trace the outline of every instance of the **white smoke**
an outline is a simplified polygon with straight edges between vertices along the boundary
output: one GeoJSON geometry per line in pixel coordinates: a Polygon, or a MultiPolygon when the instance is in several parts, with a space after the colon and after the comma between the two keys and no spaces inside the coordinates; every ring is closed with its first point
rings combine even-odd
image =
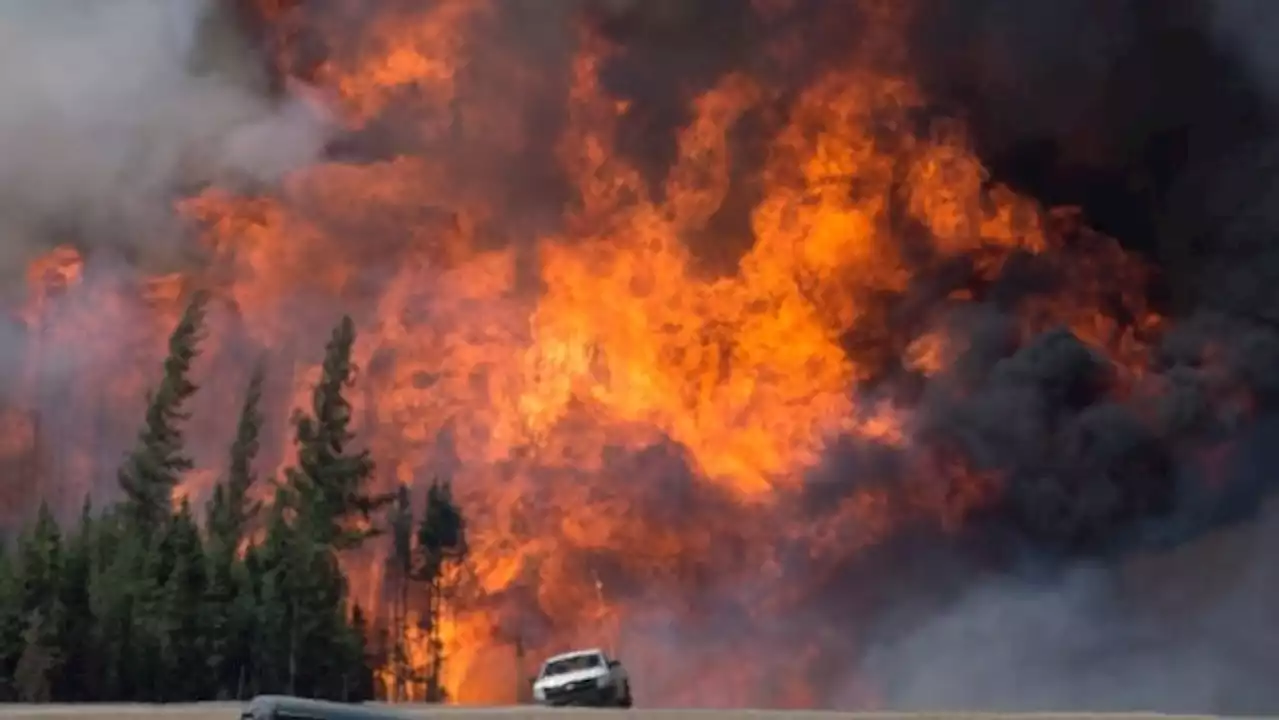
{"type": "Polygon", "coordinates": [[[13,268],[33,252],[56,242],[111,244],[122,250],[147,250],[147,257],[164,256],[177,248],[171,203],[178,191],[237,177],[266,182],[315,157],[326,137],[327,125],[322,115],[296,97],[272,98],[264,91],[263,72],[255,72],[249,49],[207,0],[113,0],[109,2],[0,0],[0,205],[0,273],[13,268]]]}

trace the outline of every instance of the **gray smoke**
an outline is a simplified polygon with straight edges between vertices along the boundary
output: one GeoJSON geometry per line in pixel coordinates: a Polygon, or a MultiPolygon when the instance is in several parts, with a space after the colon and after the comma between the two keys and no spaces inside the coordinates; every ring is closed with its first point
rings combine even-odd
{"type": "MultiPolygon", "coordinates": [[[[683,684],[678,658],[738,637],[783,665],[812,637],[826,641],[815,671],[871,679],[889,708],[1150,709],[1275,712],[1275,510],[1243,525],[1264,495],[1274,495],[1276,472],[1253,451],[1274,447],[1276,336],[1275,138],[1270,124],[1246,122],[1255,105],[1230,93],[1240,75],[1275,99],[1275,22],[1264,23],[1266,0],[1171,0],[1167,3],[997,0],[921,0],[910,62],[942,109],[966,116],[984,160],[1006,152],[1022,160],[1047,143],[1060,151],[1032,196],[1068,183],[1062,165],[1099,172],[1083,186],[1150,187],[1149,194],[1085,198],[1087,222],[1113,205],[1156,226],[1147,238],[1115,233],[1161,265],[1174,328],[1156,349],[1148,383],[1123,402],[1115,367],[1068,332],[1057,328],[1024,342],[1012,312],[1020,298],[1072,284],[1073,254],[1014,263],[972,306],[949,317],[936,303],[908,318],[944,316],[969,346],[955,367],[919,392],[920,447],[946,449],[1001,478],[1005,493],[957,539],[928,536],[848,549],[855,562],[823,571],[824,582],[775,628],[745,615],[713,621],[743,588],[637,582],[655,608],[707,607],[697,629],[666,621],[629,630],[669,639],[670,652],[652,659],[653,703],[683,684]]],[[[256,57],[225,18],[200,0],[0,0],[0,275],[52,243],[70,241],[162,262],[186,249],[170,208],[173,197],[209,182],[270,181],[319,153],[327,137],[325,120],[298,97],[272,98],[256,57]]],[[[604,70],[606,87],[636,101],[621,129],[623,147],[659,166],[674,152],[671,130],[687,121],[687,97],[729,69],[758,70],[772,56],[759,50],[775,32],[794,31],[812,60],[758,71],[804,82],[859,37],[843,5],[825,0],[769,3],[785,10],[776,22],[753,21],[747,0],[694,3],[583,0],[626,51],[604,70]]],[[[557,135],[572,28],[569,6],[511,0],[497,5],[504,20],[468,68],[468,91],[497,97],[530,139],[557,135]]],[[[548,142],[508,147],[502,129],[468,121],[430,144],[380,125],[345,141],[356,160],[412,152],[458,166],[457,191],[498,192],[508,220],[559,216],[563,202],[545,189],[559,182],[548,142]]],[[[856,449],[854,459],[830,457],[823,506],[870,475],[891,477],[900,463],[856,449]]],[[[670,487],[638,514],[667,528],[696,522],[699,500],[670,487]]],[[[64,442],[102,447],[108,469],[129,440],[130,427],[64,442]]],[[[70,425],[85,412],[66,394],[46,399],[45,423],[70,425]]],[[[838,679],[825,678],[822,704],[857,704],[838,679]]],[[[80,372],[97,364],[75,344],[61,373],[80,372]]],[[[398,235],[394,218],[379,217],[361,236],[398,235]]],[[[799,587],[815,580],[801,557],[787,569],[799,587]]],[[[0,325],[0,368],[17,341],[0,325]]],[[[727,231],[697,250],[702,257],[722,250],[727,231]]],[[[133,271],[127,260],[109,266],[112,280],[133,271]]],[[[716,573],[690,557],[689,577],[716,573]]]]}
{"type": "MultiPolygon", "coordinates": [[[[1148,296],[1169,320],[1152,352],[1150,372],[1132,388],[1111,363],[1062,327],[1021,339],[1012,308],[1037,293],[1087,292],[1070,269],[1091,263],[1075,246],[1058,256],[1011,263],[978,303],[943,315],[967,349],[949,371],[926,384],[918,408],[920,446],[941,448],[1002,479],[1001,498],[972,520],[956,552],[976,567],[958,574],[955,560],[905,546],[882,573],[853,569],[847,583],[814,606],[818,612],[850,607],[863,585],[900,585],[879,611],[848,620],[847,632],[878,637],[848,677],[872,681],[889,709],[1062,710],[1089,709],[1275,714],[1277,691],[1275,538],[1277,353],[1275,64],[1275,2],[1178,0],[1166,3],[990,0],[962,3],[925,1],[911,46],[913,65],[943,113],[963,115],[993,176],[1049,203],[1083,204],[1086,219],[1159,267],[1148,296]]],[[[859,483],[856,462],[842,461],[851,487],[859,483]]],[[[1099,306],[1123,319],[1123,303],[1104,300],[1099,306]]],[[[1112,289],[1138,289],[1116,275],[1112,289]]]]}
{"type": "Polygon", "coordinates": [[[316,156],[325,135],[325,119],[297,98],[269,99],[249,49],[238,43],[230,22],[206,0],[120,0],[107,3],[86,3],[73,0],[0,0],[0,197],[0,272],[14,267],[36,252],[58,242],[110,245],[125,251],[146,249],[147,260],[169,261],[178,247],[171,203],[177,192],[217,180],[269,180],[316,156]]]}
{"type": "MultiPolygon", "coordinates": [[[[282,93],[269,91],[264,59],[249,46],[229,12],[232,4],[205,0],[116,0],[105,2],[0,0],[0,267],[0,283],[11,308],[23,303],[23,272],[30,260],[57,245],[71,244],[87,258],[81,286],[44,309],[43,325],[59,329],[41,338],[11,317],[0,321],[0,403],[39,425],[37,448],[27,456],[6,459],[6,471],[17,477],[45,476],[17,488],[6,514],[21,513],[37,493],[69,514],[87,490],[66,479],[81,476],[87,462],[104,488],[135,430],[129,423],[105,423],[108,409],[140,418],[142,397],[70,397],[67,379],[104,378],[113,374],[153,371],[129,349],[151,344],[154,316],[140,303],[120,302],[103,309],[103,298],[130,297],[129,286],[152,274],[179,269],[197,247],[174,210],[174,201],[211,183],[230,188],[275,181],[291,169],[316,160],[331,130],[329,120],[293,86],[282,93]],[[27,374],[33,360],[40,365],[38,384],[27,374]]],[[[225,433],[201,442],[206,433],[196,430],[195,446],[222,445],[225,433]]]]}
{"type": "Polygon", "coordinates": [[[1208,0],[1210,25],[1213,35],[1223,50],[1235,56],[1247,70],[1259,91],[1267,94],[1274,103],[1277,98],[1277,90],[1280,85],[1277,75],[1277,29],[1280,24],[1280,5],[1266,0],[1208,0]]]}
{"type": "Polygon", "coordinates": [[[982,709],[1018,711],[1051,710],[1136,710],[1265,714],[1275,712],[1277,666],[1275,649],[1277,596],[1276,511],[1273,503],[1255,522],[1211,535],[1173,551],[1139,556],[1119,566],[1081,565],[1051,584],[1030,584],[1002,578],[977,585],[951,606],[919,623],[896,641],[873,648],[863,660],[862,674],[877,679],[887,706],[901,710],[982,709]]]}

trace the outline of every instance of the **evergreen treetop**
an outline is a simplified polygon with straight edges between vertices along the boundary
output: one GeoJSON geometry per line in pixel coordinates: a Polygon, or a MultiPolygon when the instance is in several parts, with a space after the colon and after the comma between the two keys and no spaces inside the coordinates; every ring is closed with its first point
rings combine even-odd
{"type": "Polygon", "coordinates": [[[206,529],[213,543],[221,545],[222,551],[235,553],[249,524],[260,508],[260,503],[251,500],[250,493],[256,480],[253,465],[260,447],[259,435],[264,417],[260,408],[264,381],[264,365],[259,361],[251,375],[241,407],[234,440],[230,448],[227,479],[215,487],[208,509],[206,529]]]}
{"type": "Polygon", "coordinates": [[[118,472],[118,482],[125,495],[124,508],[127,517],[149,535],[154,534],[172,510],[172,492],[179,482],[181,474],[193,467],[191,459],[185,454],[181,424],[187,417],[184,406],[198,388],[190,379],[191,368],[201,340],[208,296],[199,291],[192,298],[168,340],[168,353],[163,365],[164,376],[158,386],[148,394],[145,421],[138,435],[138,441],[118,472]]]}
{"type": "Polygon", "coordinates": [[[418,578],[432,582],[439,578],[445,564],[451,561],[461,560],[467,553],[465,520],[453,497],[452,484],[448,479],[441,481],[437,479],[429,486],[422,519],[417,530],[417,538],[420,555],[418,578]]]}
{"type": "MultiPolygon", "coordinates": [[[[256,505],[250,501],[261,422],[262,373],[260,367],[249,381],[223,477],[204,511],[204,534],[188,501],[173,506],[172,490],[191,463],[183,448],[184,405],[197,388],[189,377],[203,322],[204,295],[195,297],[172,334],[163,378],[148,397],[146,420],[118,475],[124,498],[96,513],[86,498],[77,523],[61,529],[47,504],[7,550],[0,544],[0,701],[113,702],[169,702],[245,698],[256,694],[287,693],[354,701],[372,698],[375,683],[372,670],[387,654],[385,617],[372,626],[363,609],[353,608],[338,553],[371,533],[358,523],[386,501],[369,490],[373,467],[368,451],[355,450],[350,406],[343,394],[352,380],[353,324],[344,317],[328,343],[322,375],[307,412],[296,419],[297,463],[277,486],[260,542],[244,543],[256,505]]],[[[415,524],[407,488],[402,489],[394,525],[399,567],[421,568],[426,553],[456,562],[462,547],[461,519],[446,508],[453,502],[446,483],[428,492],[430,532],[415,524]]],[[[428,685],[439,688],[439,615],[444,582],[438,574],[429,585],[435,661],[428,685]]]]}
{"type": "Polygon", "coordinates": [[[369,523],[372,513],[389,502],[393,498],[372,493],[368,487],[375,465],[367,449],[354,450],[350,447],[355,435],[351,431],[352,408],[344,393],[353,381],[354,373],[351,357],[355,339],[354,322],[345,315],[333,332],[327,346],[320,379],[313,390],[310,412],[294,414],[297,464],[286,471],[286,479],[297,503],[298,523],[316,543],[341,550],[355,547],[375,533],[369,523]],[[356,526],[356,519],[364,521],[363,526],[356,526]]]}

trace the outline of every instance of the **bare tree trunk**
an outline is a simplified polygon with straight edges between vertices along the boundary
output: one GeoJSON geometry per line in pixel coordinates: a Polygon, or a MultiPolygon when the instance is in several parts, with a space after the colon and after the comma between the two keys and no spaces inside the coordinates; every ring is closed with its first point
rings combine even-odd
{"type": "MultiPolygon", "coordinates": [[[[390,665],[392,669],[393,683],[391,690],[391,701],[396,702],[403,702],[405,698],[405,677],[404,624],[402,597],[403,593],[398,591],[390,600],[390,625],[392,636],[390,665]]],[[[397,566],[396,570],[397,580],[402,589],[405,584],[405,579],[397,566]]]]}
{"type": "Polygon", "coordinates": [[[409,580],[407,568],[403,568],[400,574],[398,608],[396,624],[397,650],[397,700],[402,701],[408,701],[405,679],[408,673],[413,669],[409,667],[407,650],[405,645],[406,641],[409,580]]]}
{"type": "Polygon", "coordinates": [[[442,654],[442,646],[439,629],[441,618],[442,605],[440,596],[441,590],[439,578],[433,580],[430,586],[428,602],[429,606],[430,624],[428,632],[428,643],[430,667],[429,671],[427,692],[429,701],[436,702],[443,700],[443,695],[440,685],[442,654]]]}

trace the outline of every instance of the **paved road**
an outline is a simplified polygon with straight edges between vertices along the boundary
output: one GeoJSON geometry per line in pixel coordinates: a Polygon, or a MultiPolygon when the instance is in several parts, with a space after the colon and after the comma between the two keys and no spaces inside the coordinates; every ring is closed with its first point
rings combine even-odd
{"type": "MultiPolygon", "coordinates": [[[[599,720],[732,720],[740,718],[752,720],[1016,720],[1022,718],[1036,720],[1216,720],[1210,716],[1181,716],[1150,714],[997,714],[975,713],[847,713],[822,711],[712,710],[645,709],[621,710],[552,710],[530,707],[462,708],[443,708],[420,705],[402,705],[394,707],[395,713],[409,720],[599,720]]],[[[124,720],[129,717],[150,720],[237,720],[240,705],[233,703],[204,703],[159,706],[153,705],[52,705],[34,706],[0,705],[0,720],[124,720]]]]}

